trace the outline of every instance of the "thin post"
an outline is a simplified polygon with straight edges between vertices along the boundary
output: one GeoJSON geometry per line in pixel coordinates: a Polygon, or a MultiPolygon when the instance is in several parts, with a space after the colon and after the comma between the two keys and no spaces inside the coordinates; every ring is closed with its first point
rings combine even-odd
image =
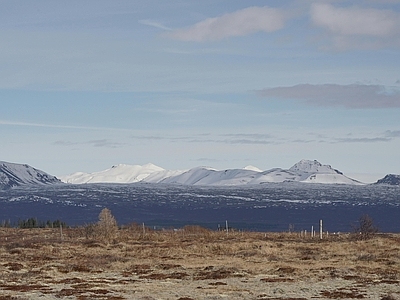
{"type": "Polygon", "coordinates": [[[323,222],[321,218],[320,223],[320,239],[323,239],[323,222]]]}
{"type": "Polygon", "coordinates": [[[63,239],[63,234],[62,229],[62,225],[60,222],[60,237],[62,241],[63,239]]]}
{"type": "Polygon", "coordinates": [[[145,234],[145,223],[143,222],[142,224],[143,236],[144,238],[145,234]]]}
{"type": "Polygon", "coordinates": [[[228,222],[226,219],[226,231],[227,237],[229,232],[228,222]]]}
{"type": "Polygon", "coordinates": [[[313,238],[314,228],[315,227],[311,226],[311,238],[313,238]]]}

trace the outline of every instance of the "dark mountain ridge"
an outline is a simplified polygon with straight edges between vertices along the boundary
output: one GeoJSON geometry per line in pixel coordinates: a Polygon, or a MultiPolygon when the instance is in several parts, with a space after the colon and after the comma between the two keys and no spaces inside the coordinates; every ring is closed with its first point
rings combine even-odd
{"type": "Polygon", "coordinates": [[[387,174],[384,178],[378,180],[375,184],[380,184],[395,185],[399,186],[400,184],[400,175],[391,174],[387,174]]]}
{"type": "Polygon", "coordinates": [[[62,182],[59,179],[45,172],[32,167],[26,164],[8,163],[9,162],[0,161],[0,189],[8,189],[14,187],[25,185],[36,185],[57,184],[62,182]]]}

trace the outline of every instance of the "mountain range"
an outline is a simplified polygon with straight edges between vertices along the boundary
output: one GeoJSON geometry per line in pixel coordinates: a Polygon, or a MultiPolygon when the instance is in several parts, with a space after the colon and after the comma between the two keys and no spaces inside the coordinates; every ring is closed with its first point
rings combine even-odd
{"type": "MultiPolygon", "coordinates": [[[[294,182],[328,184],[364,185],[360,181],[347,177],[341,172],[333,168],[329,165],[324,165],[315,160],[301,160],[289,169],[275,168],[269,170],[263,171],[256,167],[252,166],[247,166],[241,169],[233,169],[219,170],[209,167],[197,167],[187,170],[167,170],[153,164],[137,165],[120,164],[99,172],[90,173],[78,172],[58,178],[28,165],[4,162],[0,161],[0,189],[6,189],[19,186],[28,185],[40,185],[65,183],[72,184],[103,183],[114,183],[123,184],[140,182],[157,184],[159,183],[185,185],[210,186],[224,186],[257,185],[265,183],[294,182]]],[[[388,174],[374,184],[400,185],[400,175],[388,174]]]]}
{"type": "Polygon", "coordinates": [[[264,172],[253,166],[248,166],[242,169],[233,169],[219,170],[208,167],[198,167],[187,170],[175,170],[177,171],[166,170],[152,164],[147,164],[142,166],[136,165],[116,165],[109,169],[103,171],[92,173],[84,173],[80,172],[61,177],[61,180],[66,183],[76,184],[91,183],[132,183],[136,182],[157,183],[162,183],[188,185],[223,186],[250,185],[274,182],[299,182],[312,183],[335,184],[345,184],[358,185],[363,183],[346,176],[341,172],[328,165],[323,165],[317,161],[306,160],[302,160],[288,169],[275,168],[264,172]]]}

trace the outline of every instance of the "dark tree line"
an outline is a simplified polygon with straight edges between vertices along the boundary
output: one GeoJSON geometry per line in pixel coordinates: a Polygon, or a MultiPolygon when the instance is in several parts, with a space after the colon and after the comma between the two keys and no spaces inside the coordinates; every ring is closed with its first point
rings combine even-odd
{"type": "Polygon", "coordinates": [[[54,221],[48,220],[47,221],[37,220],[37,218],[29,218],[25,220],[18,220],[18,222],[13,224],[11,224],[9,220],[5,220],[1,222],[0,227],[11,228],[9,227],[24,228],[22,229],[31,228],[57,228],[61,227],[65,228],[66,227],[66,223],[59,220],[58,219],[54,221]]]}

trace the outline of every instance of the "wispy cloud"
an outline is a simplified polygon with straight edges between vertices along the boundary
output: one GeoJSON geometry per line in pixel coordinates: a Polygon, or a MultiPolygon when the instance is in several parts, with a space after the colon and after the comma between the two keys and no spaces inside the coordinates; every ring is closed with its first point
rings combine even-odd
{"type": "Polygon", "coordinates": [[[396,90],[388,91],[384,86],[378,85],[371,85],[355,84],[347,85],[327,84],[321,85],[302,84],[288,87],[278,87],[265,89],[257,92],[260,96],[268,98],[279,98],[284,99],[299,100],[311,105],[326,106],[333,106],[362,109],[371,108],[396,108],[400,107],[400,91],[396,90]]]}
{"type": "Polygon", "coordinates": [[[87,144],[93,145],[95,147],[100,147],[115,148],[119,148],[119,147],[127,145],[126,143],[123,143],[111,141],[107,139],[100,139],[98,140],[92,140],[87,142],[87,144]]]}
{"type": "Polygon", "coordinates": [[[49,124],[41,123],[26,122],[18,121],[14,121],[0,120],[0,125],[18,126],[29,127],[37,127],[50,128],[69,129],[103,129],[105,128],[89,127],[84,126],[64,125],[49,124]]]}
{"type": "Polygon", "coordinates": [[[358,136],[354,137],[353,134],[348,134],[348,136],[344,137],[336,138],[338,137],[332,139],[331,143],[374,143],[389,142],[395,139],[400,138],[400,130],[387,130],[385,131],[380,133],[374,134],[370,134],[367,136],[358,136]]]}
{"type": "Polygon", "coordinates": [[[357,6],[341,8],[327,3],[315,3],[311,5],[310,16],[313,24],[326,30],[331,36],[333,45],[336,49],[343,50],[350,48],[377,48],[391,44],[396,44],[399,46],[400,15],[394,11],[382,9],[368,8],[361,8],[357,6]]]}
{"type": "Polygon", "coordinates": [[[247,138],[264,139],[269,139],[273,137],[269,134],[265,134],[251,133],[236,133],[234,134],[222,134],[221,136],[229,137],[240,138],[247,138]]]}
{"type": "Polygon", "coordinates": [[[329,134],[323,134],[316,132],[310,132],[308,137],[295,137],[285,134],[253,133],[235,133],[213,134],[195,134],[191,136],[185,135],[180,136],[178,135],[134,135],[130,137],[134,139],[152,141],[156,142],[163,141],[174,143],[224,144],[233,145],[271,145],[294,144],[326,143],[330,144],[347,143],[374,143],[389,142],[400,137],[400,130],[386,130],[386,131],[373,134],[374,133],[350,133],[343,136],[337,135],[333,133],[329,134]]]}
{"type": "Polygon", "coordinates": [[[61,125],[57,124],[41,123],[30,122],[16,121],[0,120],[0,125],[11,126],[31,127],[35,127],[59,129],[69,129],[84,130],[88,130],[105,131],[103,130],[112,131],[133,131],[130,129],[125,128],[103,127],[90,126],[70,125],[61,125]]]}
{"type": "Polygon", "coordinates": [[[192,139],[192,137],[184,136],[180,136],[156,135],[131,135],[130,137],[133,139],[143,140],[154,141],[159,141],[163,140],[172,141],[187,141],[191,139],[192,139]]]}
{"type": "Polygon", "coordinates": [[[125,143],[115,142],[108,139],[100,139],[96,140],[92,140],[85,142],[76,142],[59,140],[54,142],[53,145],[60,146],[69,146],[86,145],[90,145],[94,147],[96,147],[117,148],[128,145],[125,143]]]}
{"type": "Polygon", "coordinates": [[[392,140],[391,138],[385,137],[377,137],[369,138],[363,137],[365,138],[338,138],[337,137],[336,142],[343,143],[367,143],[384,142],[388,142],[392,140]]]}
{"type": "Polygon", "coordinates": [[[272,144],[277,143],[283,141],[281,139],[268,134],[239,133],[229,134],[220,134],[212,135],[208,133],[202,134],[197,134],[190,136],[185,135],[179,136],[163,135],[165,136],[155,135],[131,135],[131,138],[135,139],[153,141],[159,141],[163,140],[172,142],[199,143],[239,144],[272,144]]]}
{"type": "Polygon", "coordinates": [[[221,40],[228,37],[243,36],[255,33],[260,31],[267,32],[272,32],[283,28],[285,19],[284,13],[280,10],[275,8],[271,8],[264,6],[266,7],[250,7],[217,17],[206,19],[191,26],[186,28],[176,29],[166,34],[166,36],[178,40],[200,42],[221,40]]]}
{"type": "Polygon", "coordinates": [[[166,138],[167,137],[152,135],[133,135],[130,137],[134,139],[145,140],[165,140],[166,138]]]}
{"type": "Polygon", "coordinates": [[[396,130],[392,131],[393,130],[388,130],[385,132],[385,136],[387,137],[394,138],[400,137],[400,130],[396,130]]]}
{"type": "Polygon", "coordinates": [[[272,136],[273,135],[267,134],[238,133],[236,134],[224,134],[219,136],[223,138],[219,140],[219,142],[231,144],[246,144],[255,145],[260,144],[258,145],[267,144],[273,144],[277,143],[277,138],[272,136]]]}
{"type": "Polygon", "coordinates": [[[165,27],[162,23],[152,20],[147,19],[143,20],[139,20],[138,23],[149,26],[164,30],[168,31],[172,30],[172,29],[166,26],[165,27]]]}

